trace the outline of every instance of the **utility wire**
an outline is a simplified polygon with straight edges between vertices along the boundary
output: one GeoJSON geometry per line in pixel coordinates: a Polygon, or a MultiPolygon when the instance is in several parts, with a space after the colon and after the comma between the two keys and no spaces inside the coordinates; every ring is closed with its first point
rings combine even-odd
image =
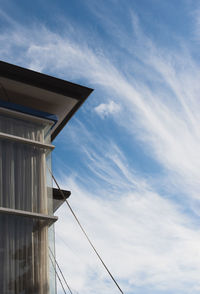
{"type": "Polygon", "coordinates": [[[49,249],[53,257],[56,264],[56,266],[57,266],[64,281],[70,293],[73,294],[73,293],[68,284],[65,278],[59,265],[50,247],[49,248],[49,249]]]}
{"type": "Polygon", "coordinates": [[[67,294],[64,287],[60,277],[57,271],[52,259],[49,253],[49,257],[53,266],[57,277],[60,283],[65,294],[67,294]]]}
{"type": "Polygon", "coordinates": [[[95,248],[93,244],[89,238],[86,232],[82,226],[79,220],[73,210],[69,203],[65,197],[63,191],[61,190],[59,185],[57,181],[49,168],[48,168],[51,175],[62,196],[71,212],[79,226],[89,243],[99,259],[109,275],[117,287],[119,291],[123,294],[124,294],[122,290],[117,282],[106,265],[101,257],[95,248]]]}

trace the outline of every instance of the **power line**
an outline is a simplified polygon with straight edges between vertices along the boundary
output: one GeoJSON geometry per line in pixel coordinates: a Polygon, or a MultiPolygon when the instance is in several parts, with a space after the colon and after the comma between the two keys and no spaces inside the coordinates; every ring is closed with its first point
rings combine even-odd
{"type": "Polygon", "coordinates": [[[49,257],[53,266],[57,277],[60,283],[65,294],[67,294],[64,287],[61,279],[57,271],[52,259],[49,253],[49,257]]]}
{"type": "Polygon", "coordinates": [[[89,243],[92,248],[99,259],[109,275],[117,287],[119,291],[123,294],[124,294],[122,290],[117,282],[106,265],[101,257],[94,246],[87,234],[80,222],[73,210],[69,203],[65,197],[63,191],[61,190],[59,185],[57,181],[49,168],[48,168],[51,175],[62,196],[71,212],[79,226],[89,243]]]}
{"type": "Polygon", "coordinates": [[[73,293],[68,284],[66,280],[60,267],[52,251],[50,247],[49,248],[49,249],[52,255],[57,266],[64,281],[70,293],[73,294],[73,293]]]}

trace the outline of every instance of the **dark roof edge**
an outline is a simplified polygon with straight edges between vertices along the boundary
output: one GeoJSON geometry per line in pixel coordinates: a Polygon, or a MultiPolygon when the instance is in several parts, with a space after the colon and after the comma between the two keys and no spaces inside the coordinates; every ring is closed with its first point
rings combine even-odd
{"type": "Polygon", "coordinates": [[[33,86],[47,90],[73,98],[81,101],[80,106],[84,102],[86,98],[90,95],[93,89],[83,86],[69,82],[64,80],[31,70],[15,65],[2,61],[0,61],[0,76],[2,76],[19,82],[23,82],[33,86]]]}
{"type": "Polygon", "coordinates": [[[63,190],[60,191],[59,189],[55,188],[53,188],[53,199],[56,200],[61,200],[65,201],[66,199],[70,197],[71,193],[71,191],[61,189],[63,190]],[[66,198],[63,198],[63,194],[65,197],[66,198]]]}
{"type": "Polygon", "coordinates": [[[88,94],[89,95],[82,100],[83,101],[79,100],[78,102],[68,114],[63,120],[57,127],[54,131],[51,136],[51,140],[52,142],[55,138],[67,123],[71,118],[84,102],[87,98],[90,95],[88,94]]]}

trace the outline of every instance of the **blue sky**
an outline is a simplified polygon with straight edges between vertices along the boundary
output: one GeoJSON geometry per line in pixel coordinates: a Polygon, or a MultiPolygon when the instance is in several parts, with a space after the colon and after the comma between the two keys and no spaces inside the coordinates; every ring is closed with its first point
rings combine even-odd
{"type": "MultiPolygon", "coordinates": [[[[91,87],[95,90],[85,103],[55,140],[56,149],[53,153],[53,170],[61,186],[72,191],[70,202],[97,248],[126,294],[152,293],[159,294],[199,293],[200,285],[199,273],[200,269],[200,184],[200,105],[199,101],[200,85],[199,55],[200,33],[200,7],[198,1],[186,0],[129,0],[41,1],[0,1],[0,59],[12,63],[91,87]]],[[[63,206],[58,213],[60,218],[56,226],[57,257],[70,284],[75,293],[117,293],[117,290],[90,249],[67,209],[63,206]]]]}

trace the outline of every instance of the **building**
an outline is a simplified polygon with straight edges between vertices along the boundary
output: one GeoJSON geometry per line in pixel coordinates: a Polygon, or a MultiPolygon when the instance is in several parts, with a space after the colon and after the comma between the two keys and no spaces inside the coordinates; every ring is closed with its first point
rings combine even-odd
{"type": "MultiPolygon", "coordinates": [[[[65,125],[93,90],[91,89],[39,73],[0,61],[0,294],[56,294],[56,287],[54,266],[49,258],[49,247],[54,253],[54,230],[53,225],[57,218],[54,214],[56,210],[64,201],[57,190],[53,189],[51,173],[51,153],[54,148],[52,142],[65,125]]],[[[64,191],[65,198],[69,196],[70,192],[64,191]]]]}

